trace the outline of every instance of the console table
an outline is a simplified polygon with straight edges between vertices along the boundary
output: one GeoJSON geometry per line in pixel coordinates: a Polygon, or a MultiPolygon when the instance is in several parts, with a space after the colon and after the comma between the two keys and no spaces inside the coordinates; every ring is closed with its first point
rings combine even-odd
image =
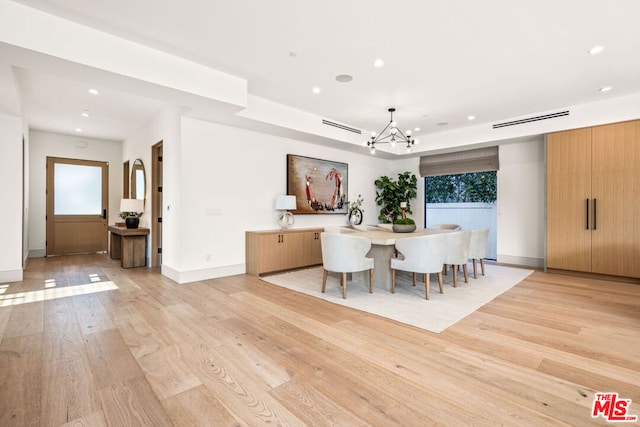
{"type": "Polygon", "coordinates": [[[151,231],[147,228],[143,228],[129,229],[124,227],[108,226],[108,229],[111,233],[111,242],[110,247],[111,259],[120,259],[122,268],[142,267],[146,265],[146,250],[147,236],[151,231]]]}

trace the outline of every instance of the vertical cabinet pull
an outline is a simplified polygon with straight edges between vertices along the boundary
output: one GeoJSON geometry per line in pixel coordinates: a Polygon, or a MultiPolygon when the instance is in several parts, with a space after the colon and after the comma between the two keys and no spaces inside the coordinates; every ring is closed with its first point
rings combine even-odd
{"type": "Polygon", "coordinates": [[[597,228],[597,199],[594,198],[593,203],[593,230],[596,230],[597,228]]]}
{"type": "Polygon", "coordinates": [[[587,197],[586,202],[586,230],[589,230],[589,200],[587,197]]]}

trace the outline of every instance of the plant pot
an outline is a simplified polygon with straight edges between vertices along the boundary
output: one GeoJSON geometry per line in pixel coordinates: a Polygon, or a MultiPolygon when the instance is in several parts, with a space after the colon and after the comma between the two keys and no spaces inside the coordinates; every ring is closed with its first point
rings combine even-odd
{"type": "Polygon", "coordinates": [[[397,233],[408,233],[412,232],[416,230],[416,225],[414,224],[393,224],[393,231],[397,233]]]}
{"type": "Polygon", "coordinates": [[[125,219],[126,227],[128,229],[137,229],[139,225],[139,218],[130,216],[125,219]]]}

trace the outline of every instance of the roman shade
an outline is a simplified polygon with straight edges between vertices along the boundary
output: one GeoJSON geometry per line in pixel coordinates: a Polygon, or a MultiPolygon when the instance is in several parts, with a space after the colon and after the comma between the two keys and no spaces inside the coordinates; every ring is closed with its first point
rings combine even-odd
{"type": "Polygon", "coordinates": [[[498,146],[463,151],[433,155],[423,156],[420,159],[420,173],[422,177],[433,176],[449,175],[475,172],[481,172],[499,170],[499,157],[498,146]]]}

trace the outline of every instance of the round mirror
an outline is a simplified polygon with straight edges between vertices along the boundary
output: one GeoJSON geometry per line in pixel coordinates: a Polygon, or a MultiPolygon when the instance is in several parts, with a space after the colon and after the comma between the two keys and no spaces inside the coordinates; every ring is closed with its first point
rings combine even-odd
{"type": "Polygon", "coordinates": [[[133,163],[131,171],[130,190],[130,198],[134,199],[145,200],[146,190],[146,178],[144,166],[140,159],[136,159],[133,163]]]}

